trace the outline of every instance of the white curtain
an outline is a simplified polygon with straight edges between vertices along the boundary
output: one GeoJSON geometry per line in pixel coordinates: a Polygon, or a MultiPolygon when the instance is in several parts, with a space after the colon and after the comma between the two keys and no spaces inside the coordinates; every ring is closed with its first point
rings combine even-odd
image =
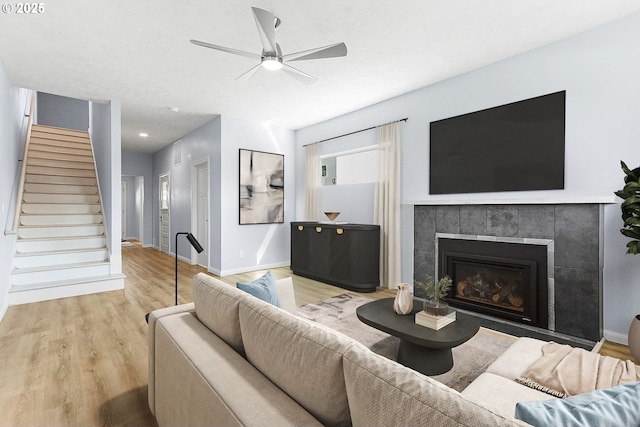
{"type": "Polygon", "coordinates": [[[310,221],[316,221],[320,220],[321,202],[321,172],[320,149],[320,144],[311,144],[306,147],[306,154],[307,158],[306,163],[305,190],[305,220],[310,221]]]}
{"type": "Polygon", "coordinates": [[[379,127],[378,132],[378,177],[375,190],[374,213],[374,222],[381,226],[380,275],[381,285],[391,289],[396,289],[401,280],[400,227],[400,134],[399,123],[393,123],[379,127]]]}

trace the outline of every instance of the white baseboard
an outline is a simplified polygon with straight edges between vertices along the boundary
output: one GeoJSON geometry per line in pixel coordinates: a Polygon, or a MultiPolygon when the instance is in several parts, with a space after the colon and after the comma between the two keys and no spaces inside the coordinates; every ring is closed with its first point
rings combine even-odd
{"type": "Polygon", "coordinates": [[[239,274],[253,271],[264,270],[274,268],[287,267],[291,264],[288,260],[283,262],[270,264],[266,264],[254,266],[243,267],[235,269],[222,270],[218,273],[213,269],[209,269],[208,271],[212,272],[220,277],[235,274],[239,274]]]}
{"type": "Polygon", "coordinates": [[[144,244],[143,243],[142,248],[156,248],[153,245],[149,244],[144,244]]]}
{"type": "Polygon", "coordinates": [[[628,345],[628,335],[626,334],[622,334],[615,332],[605,330],[603,334],[605,339],[609,341],[624,345],[628,345]]]}
{"type": "Polygon", "coordinates": [[[9,301],[8,303],[9,298],[8,295],[5,295],[5,297],[3,301],[2,307],[0,307],[0,320],[1,322],[9,306],[9,301]]]}
{"type": "Polygon", "coordinates": [[[9,305],[18,305],[49,300],[64,298],[110,291],[120,290],[124,290],[124,275],[113,275],[105,279],[88,282],[70,284],[46,288],[33,289],[21,291],[10,292],[8,296],[9,301],[9,305]]]}

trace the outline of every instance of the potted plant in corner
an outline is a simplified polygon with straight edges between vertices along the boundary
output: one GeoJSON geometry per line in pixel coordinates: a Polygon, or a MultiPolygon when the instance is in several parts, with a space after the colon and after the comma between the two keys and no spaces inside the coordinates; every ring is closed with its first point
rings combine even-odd
{"type": "MultiPolygon", "coordinates": [[[[621,205],[623,224],[623,228],[620,230],[622,234],[632,239],[627,244],[627,254],[631,254],[635,255],[640,253],[640,167],[630,170],[625,163],[621,160],[621,167],[625,174],[624,180],[625,184],[623,189],[614,193],[624,200],[621,205]]],[[[636,361],[640,361],[640,313],[632,321],[628,334],[629,348],[636,361]]]]}
{"type": "Polygon", "coordinates": [[[441,316],[448,314],[449,308],[448,303],[441,301],[447,296],[452,284],[451,279],[447,276],[443,277],[436,282],[431,276],[427,275],[424,283],[414,279],[414,288],[421,291],[422,294],[426,295],[427,299],[425,300],[423,310],[430,315],[441,316]]]}

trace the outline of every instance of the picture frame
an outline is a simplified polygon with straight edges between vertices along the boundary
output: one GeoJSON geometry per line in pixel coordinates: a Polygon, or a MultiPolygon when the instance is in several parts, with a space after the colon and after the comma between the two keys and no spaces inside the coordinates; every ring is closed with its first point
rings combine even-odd
{"type": "Polygon", "coordinates": [[[263,224],[284,223],[284,155],[246,149],[239,149],[239,225],[254,224],[263,224]]]}

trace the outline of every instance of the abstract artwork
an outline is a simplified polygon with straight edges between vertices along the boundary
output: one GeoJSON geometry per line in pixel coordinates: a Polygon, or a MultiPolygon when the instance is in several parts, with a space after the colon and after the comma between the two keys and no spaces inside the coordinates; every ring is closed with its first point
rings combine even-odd
{"type": "Polygon", "coordinates": [[[284,155],[243,149],[239,149],[240,160],[239,177],[240,184],[239,193],[240,211],[239,224],[261,224],[284,223],[284,155]]]}

